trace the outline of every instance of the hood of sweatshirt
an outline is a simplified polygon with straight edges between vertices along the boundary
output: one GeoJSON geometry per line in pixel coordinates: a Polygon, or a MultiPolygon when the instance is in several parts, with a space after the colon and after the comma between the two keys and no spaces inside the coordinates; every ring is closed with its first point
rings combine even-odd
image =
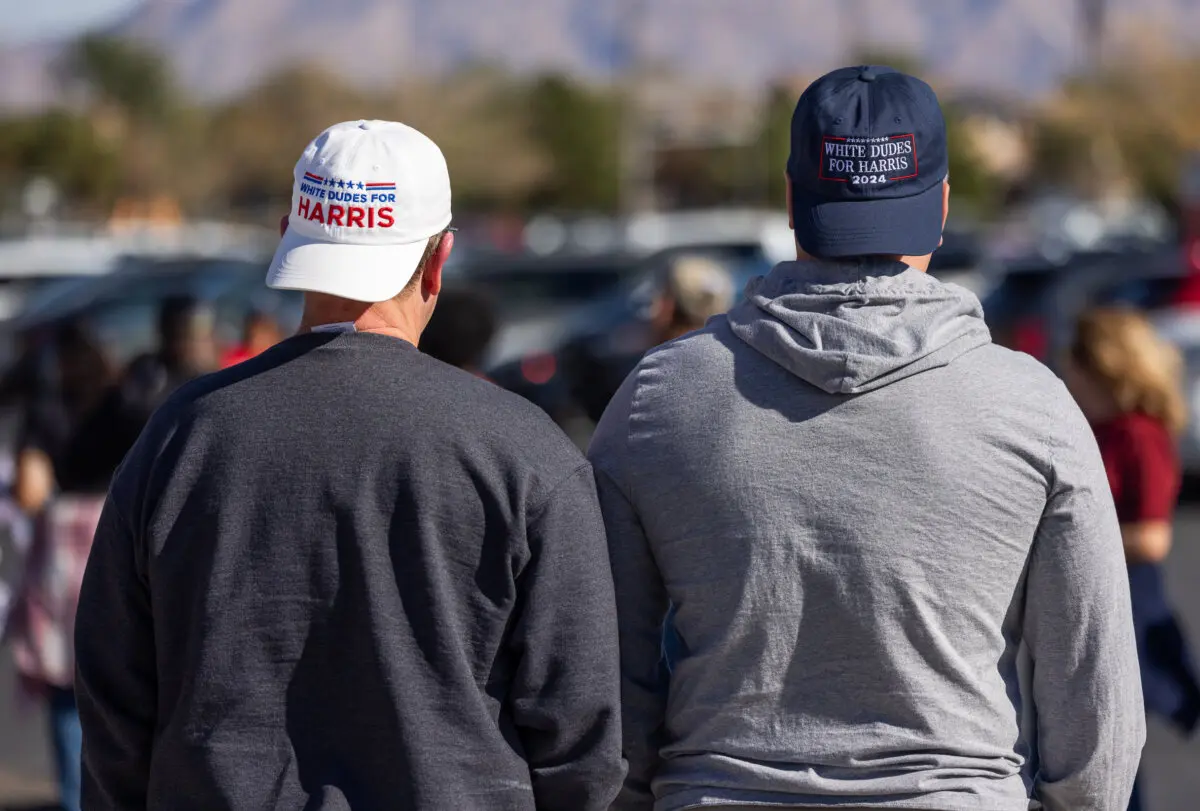
{"type": "Polygon", "coordinates": [[[830,393],[855,394],[871,391],[922,372],[947,365],[966,352],[991,342],[979,300],[971,292],[895,261],[885,260],[875,263],[844,264],[809,261],[783,263],[748,285],[745,300],[730,311],[728,318],[734,334],[762,354],[800,378],[830,393]]]}

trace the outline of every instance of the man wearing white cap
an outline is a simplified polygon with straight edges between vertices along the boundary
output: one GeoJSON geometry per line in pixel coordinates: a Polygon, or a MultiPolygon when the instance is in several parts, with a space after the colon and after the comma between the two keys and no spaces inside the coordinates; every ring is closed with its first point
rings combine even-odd
{"type": "Polygon", "coordinates": [[[306,291],[302,333],[244,363],[185,386],[156,414],[114,480],[85,577],[76,632],[79,701],[84,733],[84,809],[408,809],[606,810],[622,783],[615,611],[603,529],[590,467],[547,417],[515,396],[419,353],[415,346],[435,306],[452,243],[449,175],[441,152],[429,138],[399,123],[363,121],[333,126],[307,147],[297,167],[287,231],[268,273],[270,286],[306,291]]]}

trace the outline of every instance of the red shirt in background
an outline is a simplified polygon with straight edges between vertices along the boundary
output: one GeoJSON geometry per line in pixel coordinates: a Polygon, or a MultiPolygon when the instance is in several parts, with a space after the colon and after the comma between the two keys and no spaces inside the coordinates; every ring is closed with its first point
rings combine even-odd
{"type": "Polygon", "coordinates": [[[254,353],[244,347],[238,347],[227,352],[222,356],[220,364],[221,370],[237,364],[254,357],[254,353]]]}
{"type": "Polygon", "coordinates": [[[1129,523],[1171,520],[1181,484],[1181,467],[1174,439],[1164,425],[1155,419],[1140,413],[1130,413],[1093,426],[1105,466],[1120,522],[1129,523]]]}

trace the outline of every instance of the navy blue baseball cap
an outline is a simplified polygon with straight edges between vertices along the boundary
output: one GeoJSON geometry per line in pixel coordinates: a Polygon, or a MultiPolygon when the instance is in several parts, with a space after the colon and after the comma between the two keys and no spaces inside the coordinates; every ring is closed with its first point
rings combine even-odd
{"type": "Polygon", "coordinates": [[[921,256],[932,252],[939,246],[943,225],[943,183],[949,171],[945,121],[935,92],[923,81],[885,66],[863,66],[838,69],[817,80],[801,95],[792,120],[791,149],[787,170],[792,186],[793,214],[797,243],[809,255],[828,258],[877,254],[921,256]]]}

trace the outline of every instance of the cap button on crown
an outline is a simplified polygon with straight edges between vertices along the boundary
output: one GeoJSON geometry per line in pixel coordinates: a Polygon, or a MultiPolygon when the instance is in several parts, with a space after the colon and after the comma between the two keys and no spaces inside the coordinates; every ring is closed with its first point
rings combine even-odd
{"type": "Polygon", "coordinates": [[[874,82],[878,76],[872,67],[865,67],[861,69],[858,79],[864,82],[874,82]]]}

